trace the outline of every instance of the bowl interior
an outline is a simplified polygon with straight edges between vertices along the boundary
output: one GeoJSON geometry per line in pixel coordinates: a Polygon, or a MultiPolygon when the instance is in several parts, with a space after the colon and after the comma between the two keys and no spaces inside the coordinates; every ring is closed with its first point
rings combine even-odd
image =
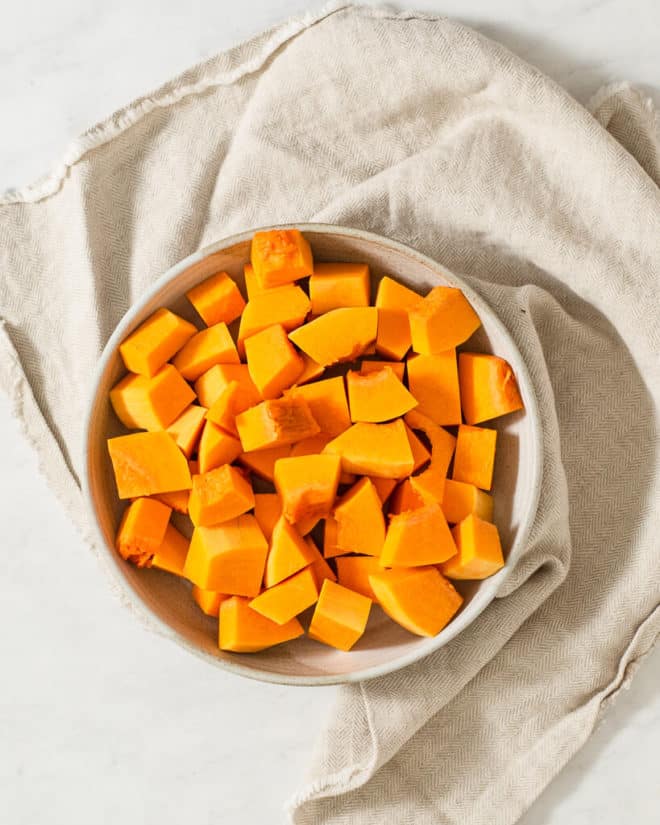
{"type": "Polygon", "coordinates": [[[245,655],[224,652],[217,648],[217,621],[204,615],[191,599],[189,583],[158,570],[140,570],[122,560],[114,550],[114,537],[124,503],[118,500],[105,439],[125,432],[113,413],[108,398],[109,390],[125,371],[116,346],[157,308],[165,306],[197,324],[199,320],[184,293],[207,276],[224,269],[243,287],[243,264],[249,260],[249,245],[252,232],[202,250],[167,272],[147,295],[127,313],[110,340],[101,359],[88,420],[85,488],[111,563],[129,591],[181,643],[215,663],[248,676],[273,681],[307,684],[322,684],[366,678],[394,670],[438,648],[467,626],[489,603],[520,552],[536,510],[540,470],[540,437],[536,406],[526,369],[516,348],[492,310],[461,281],[439,265],[401,245],[367,233],[335,227],[301,227],[311,243],[316,260],[365,262],[370,265],[374,291],[380,277],[389,274],[421,293],[438,284],[452,284],[463,288],[482,319],[482,327],[462,348],[496,353],[510,362],[518,378],[525,410],[486,425],[498,429],[498,446],[493,486],[495,514],[507,563],[497,575],[482,582],[457,583],[466,600],[460,612],[438,636],[429,639],[413,636],[388,618],[374,605],[366,633],[349,654],[335,650],[305,638],[257,654],[245,655]]]}

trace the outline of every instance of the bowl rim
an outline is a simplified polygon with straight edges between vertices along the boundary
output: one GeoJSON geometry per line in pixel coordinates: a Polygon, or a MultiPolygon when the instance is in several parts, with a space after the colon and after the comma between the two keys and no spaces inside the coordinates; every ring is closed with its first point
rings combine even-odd
{"type": "Polygon", "coordinates": [[[543,466],[543,442],[537,399],[525,361],[511,334],[496,312],[463,278],[430,257],[401,242],[373,232],[335,224],[295,222],[263,226],[225,237],[190,254],[169,268],[128,308],[104,346],[92,378],[90,392],[84,410],[83,442],[82,492],[88,512],[91,516],[93,536],[100,547],[111,556],[104,565],[119,584],[123,597],[139,615],[146,618],[148,626],[198,657],[228,672],[258,681],[296,686],[324,686],[359,682],[392,673],[424,658],[444,646],[473,623],[491,602],[516,565],[527,544],[538,508],[543,466]],[[301,231],[344,236],[385,246],[414,259],[432,272],[441,269],[446,278],[462,290],[479,315],[484,313],[518,356],[516,375],[525,392],[525,413],[530,417],[532,437],[531,495],[517,534],[503,568],[490,579],[493,585],[488,593],[477,601],[466,625],[452,621],[420,650],[414,649],[390,661],[342,674],[300,676],[263,670],[212,655],[188,640],[158,615],[133,589],[116,564],[114,547],[110,547],[102,532],[91,488],[91,452],[90,448],[91,424],[101,381],[109,362],[121,342],[135,325],[135,319],[149,302],[164,288],[190,267],[212,254],[250,240],[255,233],[273,229],[297,229],[301,231]]]}

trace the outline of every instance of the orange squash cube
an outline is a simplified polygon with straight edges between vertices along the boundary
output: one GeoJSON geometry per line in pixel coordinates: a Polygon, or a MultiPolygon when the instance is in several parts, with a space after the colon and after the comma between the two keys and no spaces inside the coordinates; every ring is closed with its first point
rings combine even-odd
{"type": "Polygon", "coordinates": [[[306,520],[317,520],[329,515],[335,500],[340,474],[341,462],[338,456],[317,454],[312,455],[289,457],[280,459],[275,463],[274,480],[275,486],[280,496],[284,516],[290,522],[296,524],[306,520]]]}
{"type": "Polygon", "coordinates": [[[412,484],[410,478],[403,480],[395,489],[390,499],[388,510],[389,515],[396,515],[413,510],[419,509],[424,506],[426,502],[424,498],[415,488],[412,484]]]}
{"type": "Polygon", "coordinates": [[[431,452],[427,449],[425,445],[418,437],[412,429],[404,421],[406,432],[410,445],[414,461],[413,473],[419,470],[431,460],[431,452]]]}
{"type": "Polygon", "coordinates": [[[319,425],[321,433],[325,433],[333,437],[338,435],[350,427],[351,423],[347,398],[342,375],[293,388],[285,394],[291,398],[303,398],[308,405],[312,415],[319,425]]]}
{"type": "Polygon", "coordinates": [[[195,326],[165,308],[161,308],[129,335],[118,348],[127,370],[149,378],[155,375],[160,369],[198,330],[195,326]]]}
{"type": "Polygon", "coordinates": [[[302,440],[293,444],[290,448],[289,457],[297,457],[315,455],[321,453],[323,449],[332,439],[330,435],[320,432],[318,434],[302,440]]]}
{"type": "Polygon", "coordinates": [[[336,545],[340,550],[373,556],[380,556],[385,538],[385,521],[382,510],[382,503],[370,478],[364,477],[357,482],[340,500],[336,506],[333,515],[337,525],[336,545]]]}
{"type": "Polygon", "coordinates": [[[270,288],[289,283],[311,275],[314,270],[312,252],[309,243],[298,229],[282,229],[258,232],[253,236],[251,248],[251,262],[256,279],[262,289],[270,288]]]}
{"type": "Polygon", "coordinates": [[[173,364],[187,381],[195,381],[212,367],[220,363],[235,364],[240,363],[239,356],[227,325],[221,322],[200,331],[190,338],[173,359],[173,364]]]}
{"type": "Polygon", "coordinates": [[[342,457],[342,470],[363,475],[398,479],[407,477],[412,471],[414,460],[404,423],[400,418],[392,422],[383,424],[369,423],[356,423],[324,447],[323,453],[342,457]]]}
{"type": "Polygon", "coordinates": [[[209,420],[205,421],[198,447],[199,473],[204,474],[223,465],[232,463],[243,451],[239,440],[209,420]]]}
{"type": "Polygon", "coordinates": [[[308,632],[311,638],[344,651],[350,650],[363,634],[366,627],[372,602],[369,598],[329,580],[324,580],[308,632]]]}
{"type": "Polygon", "coordinates": [[[254,507],[254,494],[250,484],[239,470],[231,465],[226,464],[208,472],[192,477],[192,489],[189,501],[189,514],[194,526],[209,526],[236,518],[254,507]]]}
{"type": "Polygon", "coordinates": [[[317,560],[314,547],[309,545],[296,529],[282,516],[276,523],[273,529],[266,565],[264,581],[266,588],[272,587],[317,560]]]}
{"type": "Polygon", "coordinates": [[[183,514],[188,514],[188,503],[190,494],[190,490],[181,490],[156,494],[149,497],[164,504],[169,507],[174,511],[183,514]]]}
{"type": "Polygon", "coordinates": [[[315,603],[318,597],[318,591],[314,573],[307,567],[276,585],[264,591],[249,602],[249,606],[254,610],[279,625],[283,625],[315,603]]]}
{"type": "Polygon", "coordinates": [[[141,497],[130,503],[124,512],[116,537],[116,549],[123,558],[137,563],[141,566],[147,563],[162,543],[167,529],[172,509],[153,499],[141,497]]]}
{"type": "Polygon", "coordinates": [[[454,462],[453,475],[454,480],[472,484],[481,489],[487,491],[491,489],[494,464],[497,434],[496,430],[465,425],[461,425],[458,430],[454,462]]]}
{"type": "Polygon", "coordinates": [[[456,547],[446,520],[439,505],[434,503],[396,515],[391,516],[380,558],[381,565],[385,567],[414,567],[441,563],[456,554],[456,547]]]}
{"type": "Polygon", "coordinates": [[[409,312],[412,347],[415,352],[428,355],[442,353],[454,348],[468,339],[481,324],[480,319],[460,289],[440,286],[434,288],[417,304],[409,312]]]}
{"type": "Polygon", "coordinates": [[[378,317],[376,307],[346,307],[329,311],[291,332],[289,336],[293,343],[320,365],[327,366],[340,362],[353,360],[361,356],[376,338],[378,317]]]}
{"type": "Polygon", "coordinates": [[[428,502],[442,501],[446,476],[455,449],[456,439],[453,435],[416,410],[414,410],[406,415],[405,422],[412,429],[424,432],[431,445],[431,461],[429,467],[421,473],[411,478],[411,484],[420,495],[428,502]]]}
{"type": "Polygon", "coordinates": [[[504,562],[498,530],[494,524],[477,518],[474,514],[471,514],[453,528],[452,532],[458,551],[456,555],[445,562],[440,566],[441,572],[450,579],[460,579],[481,580],[490,577],[504,566],[504,562]]]}
{"type": "Polygon", "coordinates": [[[151,377],[130,373],[114,386],[110,392],[110,400],[114,410],[121,422],[129,429],[143,429],[151,431],[166,429],[186,408],[195,399],[195,394],[177,370],[171,364],[167,364],[151,377]]]}
{"type": "Polygon", "coordinates": [[[220,606],[219,635],[219,647],[224,650],[240,653],[254,653],[275,645],[289,641],[303,635],[304,631],[299,621],[295,617],[283,625],[278,625],[250,608],[248,600],[234,596],[223,601],[220,606]]]}
{"type": "Polygon", "coordinates": [[[369,422],[378,423],[390,420],[404,415],[417,406],[417,401],[388,366],[381,370],[363,375],[357,372],[349,371],[346,376],[351,420],[355,422],[369,422]]]}
{"type": "Polygon", "coordinates": [[[284,286],[266,290],[255,295],[247,304],[241,318],[238,336],[238,352],[244,354],[244,341],[248,338],[266,328],[275,324],[282,325],[286,331],[294,330],[304,322],[310,308],[310,301],[305,292],[299,286],[284,286]]]}
{"type": "Polygon", "coordinates": [[[242,452],[239,457],[239,460],[243,466],[261,478],[268,481],[273,482],[275,463],[281,458],[288,457],[290,453],[290,445],[286,444],[270,448],[247,452],[242,452]]]}
{"type": "Polygon", "coordinates": [[[324,558],[332,558],[350,552],[350,551],[340,549],[337,545],[337,534],[338,526],[336,521],[333,516],[329,516],[324,519],[323,548],[323,554],[324,558]]]}
{"type": "Polygon", "coordinates": [[[316,263],[309,284],[309,290],[311,302],[311,310],[314,315],[320,315],[331,310],[344,307],[352,307],[369,306],[370,300],[370,277],[368,265],[352,263],[316,263]]]}
{"type": "Polygon", "coordinates": [[[303,361],[303,371],[298,378],[295,385],[302,385],[314,380],[323,375],[325,368],[321,365],[316,363],[314,360],[304,353],[299,353],[303,361]]]}
{"type": "Polygon", "coordinates": [[[171,435],[164,431],[136,433],[108,439],[108,448],[113,468],[119,499],[134,498],[167,492],[190,489],[192,485],[188,464],[184,455],[179,449],[171,435]]]}
{"type": "Polygon", "coordinates": [[[408,312],[422,300],[420,295],[389,277],[385,275],[379,282],[376,300],[376,305],[378,312],[378,328],[376,344],[377,351],[385,357],[398,361],[404,357],[411,345],[411,338],[408,312]]]}
{"type": "Polygon", "coordinates": [[[509,364],[503,359],[493,355],[473,353],[460,353],[458,367],[464,418],[468,425],[474,425],[524,408],[518,388],[515,376],[509,364]]]}
{"type": "Polygon", "coordinates": [[[203,612],[212,617],[218,617],[221,603],[232,597],[210,590],[205,590],[194,585],[192,587],[192,596],[194,600],[203,612]]]}
{"type": "Polygon", "coordinates": [[[223,322],[229,324],[241,315],[245,306],[245,302],[235,282],[226,272],[220,272],[211,276],[198,285],[187,292],[186,296],[205,323],[209,327],[223,322]]]}
{"type": "Polygon", "coordinates": [[[435,355],[414,355],[407,359],[408,388],[418,402],[417,410],[439,425],[457,425],[462,422],[461,411],[461,397],[459,391],[458,371],[455,348],[435,355]]]}
{"type": "Polygon", "coordinates": [[[318,591],[320,589],[324,580],[329,579],[332,581],[337,581],[337,577],[335,573],[318,549],[312,538],[308,536],[305,540],[315,560],[309,565],[309,569],[313,572],[318,591]]]}
{"type": "Polygon", "coordinates": [[[248,301],[253,298],[256,294],[264,291],[260,285],[254,273],[254,269],[250,263],[246,263],[244,266],[244,274],[245,290],[247,294],[248,301]]]}
{"type": "Polygon", "coordinates": [[[320,430],[305,400],[297,397],[289,398],[268,400],[250,408],[236,416],[236,425],[244,452],[248,452],[292,443],[317,434],[320,430]]]}
{"type": "Polygon", "coordinates": [[[415,568],[400,568],[373,573],[369,577],[370,584],[383,610],[396,622],[412,633],[421,636],[435,636],[446,626],[461,606],[463,599],[447,579],[442,576],[435,567],[419,567],[415,568]]]}
{"type": "Polygon", "coordinates": [[[266,539],[270,542],[273,530],[276,523],[282,515],[282,509],[279,496],[275,493],[255,493],[254,498],[255,502],[254,507],[254,515],[266,539]]]}
{"type": "Polygon", "coordinates": [[[382,504],[385,504],[397,485],[397,483],[395,479],[371,477],[370,478],[378,494],[382,504]]]}
{"type": "Polygon", "coordinates": [[[375,602],[379,602],[369,582],[369,575],[383,571],[378,558],[371,556],[341,556],[336,559],[338,581],[343,587],[363,595],[375,602]]]}
{"type": "Polygon", "coordinates": [[[448,522],[454,524],[461,522],[471,514],[473,514],[482,520],[493,521],[493,501],[492,497],[472,484],[446,479],[442,504],[443,511],[448,522]]]}
{"type": "Polygon", "coordinates": [[[192,583],[205,590],[212,590],[226,594],[254,597],[260,592],[268,550],[268,545],[254,517],[246,514],[232,520],[209,527],[195,527],[184,567],[184,574],[192,583]]]}
{"type": "Polygon", "coordinates": [[[245,349],[250,376],[263,399],[275,399],[287,388],[294,384],[304,370],[304,363],[290,342],[282,325],[272,325],[245,340],[245,349]]]}
{"type": "Polygon", "coordinates": [[[206,408],[197,405],[191,404],[167,427],[167,431],[175,440],[177,444],[187,458],[190,458],[197,447],[198,442],[205,423],[206,408]]]}
{"type": "Polygon", "coordinates": [[[162,541],[151,559],[148,566],[169,572],[175,575],[182,577],[186,558],[189,546],[189,540],[176,529],[172,524],[168,524],[162,541]]]}
{"type": "Polygon", "coordinates": [[[204,373],[195,383],[195,391],[201,405],[211,409],[215,403],[223,394],[234,380],[239,383],[240,390],[238,399],[244,410],[262,400],[258,391],[252,380],[246,364],[217,364],[204,373]]]}
{"type": "Polygon", "coordinates": [[[391,369],[399,380],[399,381],[403,382],[405,373],[405,363],[397,361],[373,360],[363,360],[360,364],[360,374],[367,375],[373,372],[377,372],[386,367],[391,369]]]}

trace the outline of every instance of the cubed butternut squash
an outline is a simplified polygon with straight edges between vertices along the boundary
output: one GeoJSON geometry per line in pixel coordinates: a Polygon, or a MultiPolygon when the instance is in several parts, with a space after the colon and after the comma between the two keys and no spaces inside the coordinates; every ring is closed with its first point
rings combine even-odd
{"type": "Polygon", "coordinates": [[[283,327],[277,324],[266,328],[245,340],[245,349],[250,376],[263,399],[275,399],[287,388],[294,384],[304,370],[304,362],[291,343],[283,327]]]}
{"type": "Polygon", "coordinates": [[[311,537],[307,536],[305,540],[314,558],[309,567],[314,576],[317,587],[319,591],[325,578],[333,581],[337,581],[337,577],[334,571],[322,555],[311,537]]]}
{"type": "Polygon", "coordinates": [[[337,532],[338,526],[336,521],[333,516],[329,516],[324,519],[323,538],[323,554],[324,558],[332,558],[350,552],[350,551],[340,549],[337,545],[337,532]]]}
{"type": "Polygon", "coordinates": [[[367,423],[356,423],[324,447],[324,453],[341,456],[343,471],[364,475],[397,479],[404,478],[410,474],[414,465],[414,459],[403,421],[399,419],[385,424],[367,423]]]}
{"type": "Polygon", "coordinates": [[[299,397],[288,397],[280,399],[268,400],[250,408],[236,416],[236,425],[244,452],[248,452],[293,443],[317,434],[320,428],[313,416],[306,401],[299,397]]]}
{"type": "Polygon", "coordinates": [[[199,472],[203,474],[223,465],[232,463],[242,452],[242,447],[239,439],[235,437],[211,421],[206,420],[200,439],[198,450],[199,472]]]}
{"type": "Polygon", "coordinates": [[[464,600],[447,579],[442,576],[435,567],[422,567],[420,568],[400,568],[373,573],[369,577],[370,584],[382,608],[393,620],[412,633],[421,636],[435,636],[444,628],[457,612],[464,600]]]}
{"type": "Polygon", "coordinates": [[[350,650],[363,634],[366,628],[372,602],[369,598],[329,580],[324,580],[308,632],[311,638],[344,651],[350,650]]]}
{"type": "Polygon", "coordinates": [[[203,612],[212,617],[218,617],[221,603],[231,597],[225,594],[210,590],[205,590],[194,585],[192,587],[192,596],[194,600],[203,612]]]}
{"type": "Polygon", "coordinates": [[[253,653],[294,639],[304,634],[303,627],[295,617],[283,625],[279,625],[256,612],[250,607],[247,599],[234,596],[225,600],[220,604],[219,619],[219,647],[224,650],[239,653],[253,653]]]}
{"type": "Polygon", "coordinates": [[[352,263],[316,263],[309,284],[309,288],[311,303],[311,310],[314,315],[320,315],[331,310],[344,307],[353,307],[368,306],[370,301],[370,278],[368,265],[352,263]]]}
{"type": "Polygon", "coordinates": [[[299,286],[281,286],[256,294],[247,304],[241,318],[238,336],[238,350],[242,355],[244,351],[244,340],[271,325],[278,324],[288,331],[294,330],[303,323],[310,309],[310,301],[305,292],[299,286]]]}
{"type": "Polygon", "coordinates": [[[418,303],[409,311],[409,319],[413,351],[426,355],[442,353],[454,348],[468,339],[481,324],[480,319],[460,289],[443,286],[439,286],[434,288],[418,303]]]}
{"type": "Polygon", "coordinates": [[[472,484],[481,489],[487,491],[491,489],[496,447],[497,431],[492,429],[465,425],[461,425],[458,430],[453,471],[453,480],[472,484]]]}
{"type": "Polygon", "coordinates": [[[309,545],[303,536],[282,516],[276,523],[273,529],[266,565],[264,583],[266,588],[272,587],[317,560],[313,547],[309,545]]]}
{"type": "Polygon", "coordinates": [[[198,330],[195,326],[167,309],[161,308],[144,322],[119,345],[119,352],[128,371],[150,378],[155,375],[160,369],[198,330]]]}
{"type": "Polygon", "coordinates": [[[190,458],[197,447],[205,422],[205,418],[207,409],[198,405],[191,404],[167,427],[167,431],[175,440],[177,444],[187,458],[190,458]]]}
{"type": "Polygon", "coordinates": [[[250,262],[244,265],[244,276],[245,290],[247,294],[248,301],[258,293],[264,291],[257,279],[252,266],[250,262]]]}
{"type": "Polygon", "coordinates": [[[191,404],[196,395],[177,370],[171,364],[166,364],[150,377],[130,373],[120,380],[110,392],[110,400],[114,410],[121,422],[129,429],[142,429],[153,431],[167,428],[191,404]]]}
{"type": "Polygon", "coordinates": [[[278,493],[256,493],[254,496],[254,515],[266,539],[270,542],[273,530],[276,523],[282,514],[282,509],[280,499],[278,493]]]}
{"type": "Polygon", "coordinates": [[[223,395],[232,381],[238,382],[240,389],[239,399],[241,403],[236,406],[242,406],[244,410],[262,400],[260,395],[252,380],[246,364],[217,364],[202,375],[195,383],[195,390],[201,405],[211,409],[216,401],[223,395]]]}
{"type": "Polygon", "coordinates": [[[417,410],[426,415],[438,425],[457,425],[461,423],[461,398],[459,390],[458,372],[455,348],[445,352],[434,355],[414,355],[407,359],[408,384],[410,391],[418,401],[417,410]]]}
{"type": "Polygon", "coordinates": [[[410,477],[399,483],[390,498],[387,512],[391,515],[397,515],[409,511],[418,509],[424,506],[426,502],[424,498],[415,488],[412,484],[410,477]]]}
{"type": "Polygon", "coordinates": [[[240,361],[236,347],[226,324],[221,322],[198,332],[186,342],[173,359],[173,364],[187,381],[195,381],[217,363],[238,364],[240,361]]]}
{"type": "Polygon", "coordinates": [[[153,555],[150,560],[149,565],[151,567],[162,570],[182,577],[190,541],[184,535],[171,524],[168,524],[162,541],[153,555]]]}
{"type": "Polygon", "coordinates": [[[441,563],[456,554],[456,547],[450,529],[439,505],[435,503],[416,509],[407,511],[391,516],[379,561],[383,567],[414,567],[441,563]]]}
{"type": "Polygon", "coordinates": [[[134,498],[167,492],[190,489],[192,485],[188,464],[185,457],[170,434],[164,431],[136,433],[108,439],[108,448],[114,473],[119,499],[134,498]]]}
{"type": "Polygon", "coordinates": [[[152,498],[166,505],[176,512],[183,514],[188,514],[188,505],[190,493],[190,490],[181,490],[156,494],[149,497],[152,498]]]}
{"type": "Polygon", "coordinates": [[[227,594],[254,597],[260,592],[268,550],[268,545],[253,515],[246,514],[226,522],[209,527],[195,527],[184,567],[184,576],[200,588],[227,594]]]}
{"type": "Polygon", "coordinates": [[[376,344],[377,351],[383,356],[397,361],[403,359],[411,345],[410,325],[407,312],[419,303],[421,296],[388,276],[384,276],[379,283],[376,299],[376,305],[378,312],[378,328],[376,344]]]}
{"type": "Polygon", "coordinates": [[[343,376],[337,376],[332,378],[294,387],[285,394],[292,398],[302,398],[306,401],[313,416],[320,428],[320,432],[335,437],[350,427],[351,421],[343,376]]]}
{"type": "Polygon", "coordinates": [[[141,497],[130,503],[124,512],[116,537],[116,548],[121,556],[142,566],[146,565],[162,543],[165,536],[171,513],[171,509],[165,505],[153,499],[141,497]]]}
{"type": "Polygon", "coordinates": [[[474,425],[522,409],[523,405],[513,370],[505,360],[494,355],[464,352],[459,354],[458,366],[463,414],[467,425],[474,425]]]}
{"type": "Polygon", "coordinates": [[[327,366],[340,362],[353,360],[361,356],[376,338],[377,328],[377,311],[375,307],[347,307],[329,311],[291,332],[289,336],[293,343],[320,365],[327,366]]]}
{"type": "Polygon", "coordinates": [[[249,606],[258,613],[279,625],[283,625],[315,603],[318,597],[318,590],[315,575],[308,566],[287,579],[264,591],[249,602],[249,606]]]}
{"type": "Polygon", "coordinates": [[[258,232],[253,236],[251,247],[251,262],[256,279],[262,289],[270,288],[289,283],[311,275],[314,270],[312,252],[309,244],[300,231],[295,229],[281,229],[258,232]]]}
{"type": "Polygon", "coordinates": [[[319,454],[282,458],[275,463],[274,482],[282,503],[283,514],[288,521],[295,524],[307,519],[317,519],[327,516],[333,507],[339,481],[341,462],[338,456],[319,454]]]}
{"type": "Polygon", "coordinates": [[[221,323],[229,324],[241,315],[245,306],[245,302],[234,280],[225,272],[220,272],[211,276],[198,285],[194,287],[186,293],[188,299],[208,327],[221,323]]]}
{"type": "Polygon", "coordinates": [[[446,430],[433,422],[426,416],[414,409],[405,416],[406,423],[410,428],[424,432],[431,444],[431,462],[427,469],[411,478],[411,484],[420,495],[427,501],[431,502],[436,501],[441,502],[444,492],[444,485],[450,463],[455,450],[456,438],[446,430]]]}
{"type": "Polygon", "coordinates": [[[339,501],[335,507],[333,515],[337,525],[336,545],[341,550],[373,556],[380,556],[385,538],[385,521],[379,496],[370,478],[364,477],[357,482],[339,501]]]}
{"type": "Polygon", "coordinates": [[[251,485],[237,468],[227,463],[215,469],[192,477],[192,489],[189,501],[189,514],[194,526],[209,526],[236,518],[254,507],[254,495],[251,485]]]}
{"type": "Polygon", "coordinates": [[[493,521],[493,501],[492,497],[472,484],[446,479],[442,504],[443,511],[448,522],[452,524],[457,524],[472,514],[485,521],[493,521]]]}
{"type": "Polygon", "coordinates": [[[350,370],[346,377],[351,421],[381,423],[404,415],[417,406],[417,401],[388,366],[381,370],[364,375],[350,370]]]}
{"type": "Polygon", "coordinates": [[[249,470],[259,477],[267,481],[274,482],[274,471],[275,463],[281,458],[289,457],[291,447],[288,443],[270,448],[246,452],[242,452],[239,457],[240,463],[249,470]]]}
{"type": "Polygon", "coordinates": [[[401,382],[404,382],[405,368],[406,367],[405,362],[379,360],[362,360],[360,364],[360,373],[363,375],[367,375],[373,372],[377,372],[386,367],[390,368],[401,382]]]}
{"type": "Polygon", "coordinates": [[[378,494],[382,504],[386,503],[397,485],[396,479],[387,478],[371,477],[370,478],[378,494]]]}
{"type": "Polygon", "coordinates": [[[302,385],[314,380],[322,376],[325,370],[323,366],[317,363],[305,353],[299,353],[303,361],[303,371],[298,378],[296,382],[297,385],[302,385]]]}
{"type": "Polygon", "coordinates": [[[419,470],[431,460],[431,453],[423,442],[418,437],[409,425],[405,423],[406,432],[410,445],[414,461],[413,474],[419,470]]]}
{"type": "Polygon", "coordinates": [[[460,579],[481,580],[493,575],[504,566],[504,562],[498,530],[494,524],[477,518],[474,514],[471,514],[451,529],[457,548],[457,554],[443,563],[440,567],[442,573],[450,579],[460,579]]]}
{"type": "Polygon", "coordinates": [[[378,558],[371,556],[341,556],[336,559],[337,577],[339,584],[372,600],[378,602],[369,580],[369,575],[383,571],[378,558]]]}

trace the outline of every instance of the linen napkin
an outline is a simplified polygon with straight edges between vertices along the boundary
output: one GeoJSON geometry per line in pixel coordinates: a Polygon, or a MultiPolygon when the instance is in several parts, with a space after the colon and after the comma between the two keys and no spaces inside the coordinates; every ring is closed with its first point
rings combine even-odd
{"type": "Polygon", "coordinates": [[[492,606],[450,645],[402,672],[339,690],[336,710],[322,736],[309,779],[289,806],[295,823],[512,823],[586,739],[600,714],[656,640],[660,624],[658,427],[660,402],[660,171],[658,118],[649,101],[627,85],[601,91],[589,113],[553,82],[500,46],[452,20],[382,9],[336,6],[272,29],[194,68],[83,134],[48,178],[0,198],[0,380],[53,488],[92,545],[79,486],[82,451],[81,424],[94,366],[112,329],[135,298],[168,267],[200,247],[248,227],[281,222],[321,221],[361,227],[404,241],[467,278],[502,317],[526,359],[540,404],[544,434],[544,472],[541,502],[528,548],[492,606]]]}

